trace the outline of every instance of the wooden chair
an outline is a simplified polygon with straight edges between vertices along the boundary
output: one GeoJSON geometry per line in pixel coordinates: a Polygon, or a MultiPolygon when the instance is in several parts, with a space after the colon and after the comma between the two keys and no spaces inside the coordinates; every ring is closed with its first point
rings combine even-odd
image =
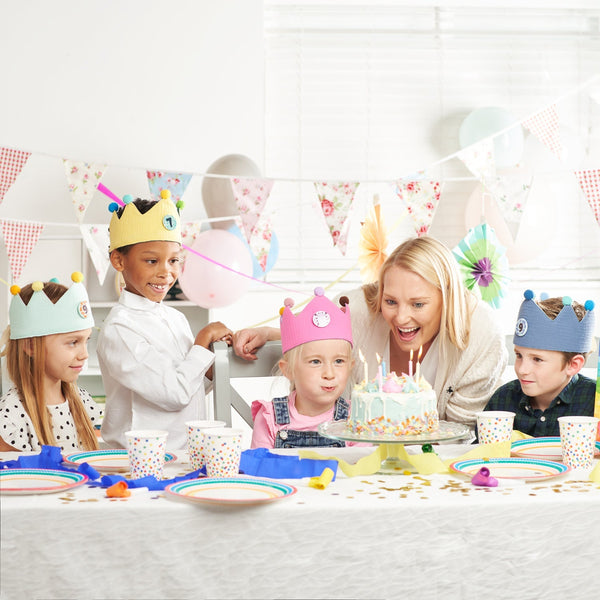
{"type": "Polygon", "coordinates": [[[235,410],[251,428],[253,424],[250,406],[234,388],[231,383],[231,379],[251,377],[268,377],[274,375],[275,366],[282,356],[281,351],[281,342],[276,341],[267,343],[257,351],[257,361],[247,361],[237,356],[231,347],[224,342],[215,342],[212,349],[215,355],[215,360],[213,370],[213,394],[214,416],[215,420],[223,420],[231,427],[232,416],[231,407],[235,410]]]}

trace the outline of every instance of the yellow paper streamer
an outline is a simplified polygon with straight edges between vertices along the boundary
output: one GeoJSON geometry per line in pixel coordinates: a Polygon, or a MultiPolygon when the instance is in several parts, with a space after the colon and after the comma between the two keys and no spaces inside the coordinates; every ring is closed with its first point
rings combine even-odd
{"type": "Polygon", "coordinates": [[[517,430],[513,430],[511,437],[511,442],[512,442],[524,439],[530,439],[532,436],[529,435],[524,433],[517,430]]]}
{"type": "Polygon", "coordinates": [[[331,482],[333,478],[334,474],[333,470],[327,467],[324,470],[320,476],[310,478],[308,485],[311,487],[322,490],[326,488],[331,482]]]}

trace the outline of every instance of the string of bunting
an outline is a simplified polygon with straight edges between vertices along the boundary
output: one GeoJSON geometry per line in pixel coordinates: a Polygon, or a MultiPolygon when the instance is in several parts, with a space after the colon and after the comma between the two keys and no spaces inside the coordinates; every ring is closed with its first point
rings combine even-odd
{"type": "MultiPolygon", "coordinates": [[[[151,195],[156,198],[163,189],[168,189],[175,201],[181,199],[192,177],[216,178],[229,180],[238,213],[228,218],[241,220],[242,232],[264,275],[272,239],[271,223],[267,208],[275,183],[284,181],[311,182],[317,194],[319,211],[334,245],[345,255],[355,193],[361,183],[386,183],[390,185],[410,216],[417,235],[425,235],[429,230],[442,195],[443,182],[425,176],[436,166],[453,159],[458,158],[495,198],[506,222],[516,224],[510,231],[516,236],[531,182],[523,181],[520,176],[497,175],[494,161],[493,140],[515,127],[524,126],[558,157],[562,159],[557,102],[594,84],[600,77],[596,75],[573,90],[524,118],[472,144],[429,165],[417,175],[403,176],[394,180],[362,181],[316,181],[304,179],[249,177],[211,173],[168,172],[158,169],[145,170],[151,195]]],[[[78,224],[101,285],[110,264],[106,255],[108,233],[106,224],[84,224],[83,219],[96,190],[102,190],[102,180],[108,165],[68,159],[62,159],[78,224]]],[[[17,281],[46,224],[26,220],[0,219],[13,280],[17,281]]],[[[31,151],[2,147],[0,151],[0,204],[28,162],[31,151]]],[[[600,168],[573,172],[596,220],[600,225],[600,168]]],[[[186,246],[187,250],[203,259],[255,281],[287,291],[295,291],[240,272],[186,246]]],[[[184,234],[193,240],[200,231],[199,223],[185,223],[184,234]]]]}

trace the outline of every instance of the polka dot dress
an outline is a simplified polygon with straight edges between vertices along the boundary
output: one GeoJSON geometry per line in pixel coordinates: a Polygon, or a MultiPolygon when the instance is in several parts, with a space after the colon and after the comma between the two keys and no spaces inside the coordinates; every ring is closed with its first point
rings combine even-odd
{"type": "MultiPolygon", "coordinates": [[[[11,388],[0,401],[0,435],[4,441],[20,451],[40,451],[41,447],[30,418],[25,411],[15,388],[11,388]]],[[[67,402],[48,406],[52,422],[56,443],[64,451],[76,450],[80,448],[75,427],[75,423],[67,402]]],[[[92,424],[98,422],[102,415],[102,409],[91,397],[87,391],[80,389],[80,395],[92,424]]]]}

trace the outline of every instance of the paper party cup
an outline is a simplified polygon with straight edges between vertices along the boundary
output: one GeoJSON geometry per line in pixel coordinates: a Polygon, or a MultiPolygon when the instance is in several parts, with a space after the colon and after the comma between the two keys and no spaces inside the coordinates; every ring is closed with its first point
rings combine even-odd
{"type": "Polygon", "coordinates": [[[515,413],[507,411],[484,411],[476,414],[477,420],[478,439],[481,444],[487,444],[501,442],[510,441],[512,433],[515,413]]]}
{"type": "Polygon", "coordinates": [[[566,416],[558,418],[561,442],[561,446],[563,462],[573,469],[591,469],[594,455],[596,435],[599,419],[594,417],[578,416],[566,416]]]}
{"type": "Polygon", "coordinates": [[[158,479],[162,479],[165,460],[166,444],[168,432],[163,430],[139,430],[125,432],[128,446],[128,454],[132,479],[137,479],[152,475],[158,479]]]}
{"type": "Polygon", "coordinates": [[[233,477],[238,475],[240,462],[243,433],[242,429],[222,428],[210,428],[203,431],[207,476],[210,477],[233,477]]]}
{"type": "Polygon", "coordinates": [[[187,432],[187,445],[188,453],[193,470],[201,469],[206,464],[204,448],[204,441],[203,430],[214,428],[223,428],[227,424],[223,421],[198,420],[186,422],[187,432]]]}

